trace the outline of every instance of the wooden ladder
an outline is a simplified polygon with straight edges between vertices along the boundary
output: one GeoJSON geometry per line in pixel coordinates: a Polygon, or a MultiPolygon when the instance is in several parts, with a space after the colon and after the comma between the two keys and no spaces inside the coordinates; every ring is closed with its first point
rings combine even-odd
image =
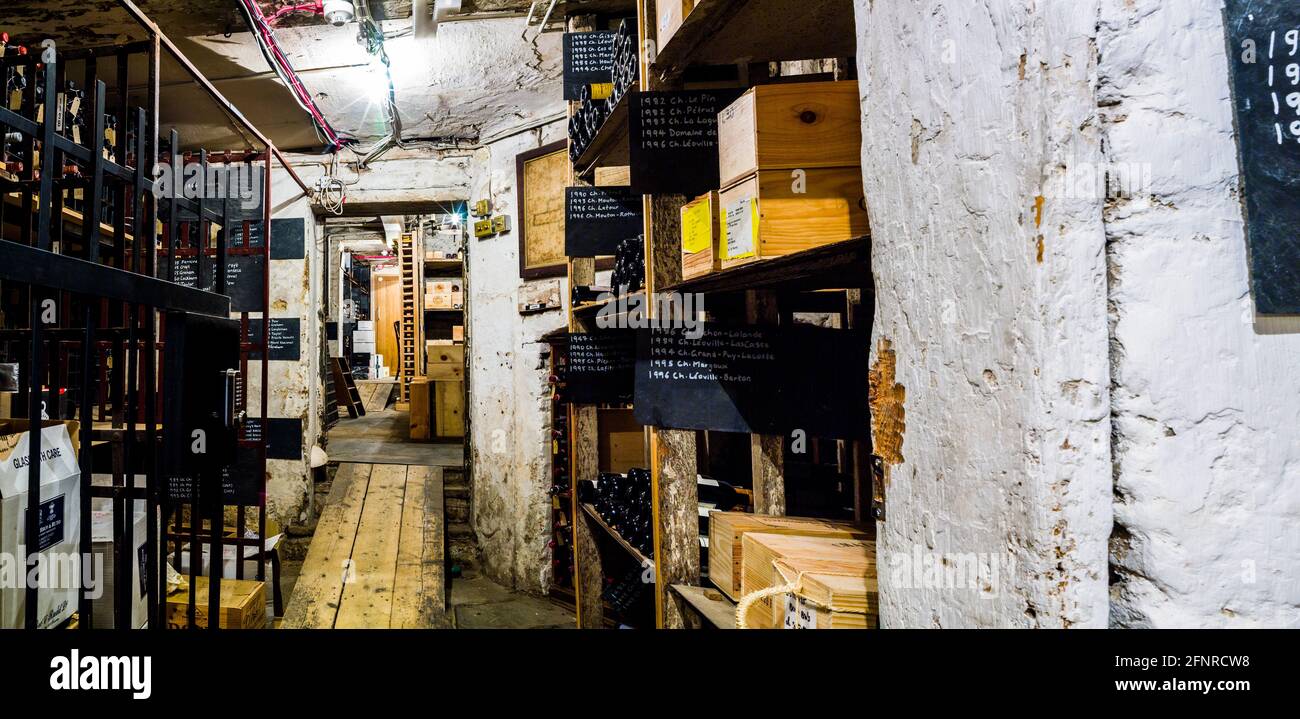
{"type": "Polygon", "coordinates": [[[336,356],[332,361],[332,371],[335,396],[338,405],[345,407],[350,418],[357,418],[366,414],[360,395],[353,378],[350,367],[346,359],[336,356]]]}
{"type": "Polygon", "coordinates": [[[416,249],[413,233],[403,233],[398,243],[399,261],[401,276],[402,310],[399,338],[399,360],[398,367],[399,389],[399,409],[409,408],[410,398],[410,384],[417,375],[418,363],[418,340],[420,317],[420,309],[417,305],[419,276],[415,254],[416,249]]]}

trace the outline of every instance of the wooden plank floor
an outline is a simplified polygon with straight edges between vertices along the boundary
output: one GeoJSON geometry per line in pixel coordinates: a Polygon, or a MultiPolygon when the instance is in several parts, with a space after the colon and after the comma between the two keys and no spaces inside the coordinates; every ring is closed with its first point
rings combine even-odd
{"type": "Polygon", "coordinates": [[[412,465],[343,463],[339,467],[285,614],[282,628],[438,628],[446,625],[446,604],[442,467],[412,465]]]}
{"type": "Polygon", "coordinates": [[[463,441],[420,442],[409,439],[410,425],[409,413],[391,408],[367,413],[366,417],[342,418],[328,431],[326,449],[331,461],[346,463],[424,465],[461,468],[466,464],[463,441]]]}

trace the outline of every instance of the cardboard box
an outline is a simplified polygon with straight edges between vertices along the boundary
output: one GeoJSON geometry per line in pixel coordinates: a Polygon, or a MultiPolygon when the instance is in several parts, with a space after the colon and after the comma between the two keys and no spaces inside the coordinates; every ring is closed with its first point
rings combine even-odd
{"type": "Polygon", "coordinates": [[[356,322],[356,331],[365,331],[374,332],[374,320],[360,320],[356,322]]]}
{"type": "Polygon", "coordinates": [[[464,325],[453,325],[452,330],[452,342],[464,342],[464,325]]]}
{"type": "Polygon", "coordinates": [[[375,332],[374,330],[357,330],[353,332],[353,339],[354,343],[363,342],[373,343],[376,339],[375,332]]]}
{"type": "Polygon", "coordinates": [[[713,511],[709,515],[709,578],[722,592],[735,601],[740,600],[743,560],[742,539],[748,532],[855,539],[872,539],[875,532],[870,526],[825,519],[766,515],[741,512],[713,511]]]}
{"type": "MultiPolygon", "coordinates": [[[[225,578],[220,583],[220,629],[261,629],[266,627],[267,622],[265,582],[252,580],[241,580],[225,578]]],[[[167,597],[167,621],[169,629],[184,629],[189,627],[188,616],[189,586],[184,584],[180,589],[167,597]]],[[[201,628],[209,626],[209,606],[208,577],[200,576],[185,579],[194,582],[196,596],[195,617],[195,626],[201,628]]]]}
{"type": "Polygon", "coordinates": [[[806,169],[796,183],[788,170],[763,170],[720,192],[719,247],[723,269],[765,258],[784,255],[868,235],[869,221],[859,167],[806,169]]]}
{"type": "Polygon", "coordinates": [[[691,201],[681,208],[682,270],[683,280],[710,274],[721,269],[721,254],[718,248],[720,233],[719,225],[720,219],[719,195],[716,191],[712,191],[691,201]]]}
{"type": "Polygon", "coordinates": [[[857,81],[840,81],[759,85],[749,90],[718,114],[718,127],[720,186],[726,187],[761,170],[782,169],[787,170],[859,166],[862,141],[861,135],[860,102],[857,81]]]}
{"type": "MultiPolygon", "coordinates": [[[[113,539],[114,517],[112,500],[105,498],[93,498],[91,516],[92,551],[102,562],[102,594],[93,604],[93,627],[100,629],[115,628],[116,584],[115,556],[113,539]]],[[[146,541],[147,537],[147,512],[144,500],[136,500],[132,530],[133,550],[127,554],[132,558],[130,628],[142,628],[148,623],[147,606],[147,586],[140,569],[147,565],[146,541]]]]}
{"type": "MultiPolygon", "coordinates": [[[[76,608],[81,581],[80,550],[80,469],[77,461],[79,424],[74,421],[45,421],[40,423],[40,519],[39,536],[32,539],[48,572],[37,595],[38,628],[54,628],[71,617],[76,608]]],[[[24,420],[0,419],[0,556],[22,558],[29,551],[26,533],[26,512],[28,504],[28,474],[31,461],[29,423],[24,420]]],[[[25,626],[26,591],[24,587],[0,582],[0,628],[21,628],[25,626]]]]}

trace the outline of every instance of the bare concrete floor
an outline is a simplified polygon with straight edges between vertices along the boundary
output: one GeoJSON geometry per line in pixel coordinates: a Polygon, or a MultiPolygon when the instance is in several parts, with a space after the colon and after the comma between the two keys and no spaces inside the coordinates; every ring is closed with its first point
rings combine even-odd
{"type": "Polygon", "coordinates": [[[510,591],[483,576],[472,578],[454,579],[451,583],[448,613],[454,629],[575,629],[575,616],[572,611],[548,599],[510,591]]]}

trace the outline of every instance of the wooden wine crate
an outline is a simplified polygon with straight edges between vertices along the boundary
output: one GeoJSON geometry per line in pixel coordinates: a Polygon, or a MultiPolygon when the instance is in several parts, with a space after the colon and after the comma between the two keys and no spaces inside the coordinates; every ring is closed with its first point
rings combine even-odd
{"type": "Polygon", "coordinates": [[[872,539],[875,532],[870,526],[848,522],[813,518],[778,516],[737,512],[714,511],[709,514],[709,578],[729,598],[738,601],[741,595],[743,556],[743,536],[750,532],[853,539],[872,539]]]}
{"type": "Polygon", "coordinates": [[[744,618],[746,628],[867,628],[875,625],[878,612],[875,541],[868,539],[805,536],[748,531],[742,538],[743,566],[741,588],[741,597],[767,588],[792,583],[797,585],[796,596],[780,595],[753,602],[744,618]]]}
{"type": "Polygon", "coordinates": [[[693,0],[657,0],[655,4],[657,19],[657,33],[656,38],[657,46],[661,48],[665,45],[680,27],[685,18],[691,11],[694,5],[693,0]]]}
{"type": "Polygon", "coordinates": [[[721,256],[718,250],[719,234],[719,194],[714,190],[684,205],[681,209],[682,271],[683,280],[706,275],[721,269],[721,256]]]}
{"type": "MultiPolygon", "coordinates": [[[[223,578],[220,587],[220,627],[224,629],[264,629],[267,623],[265,591],[265,583],[260,581],[223,578]]],[[[169,630],[188,628],[188,612],[189,590],[187,586],[167,597],[167,621],[169,630]]],[[[204,576],[188,578],[195,583],[196,604],[195,625],[200,628],[207,627],[209,622],[209,579],[204,576]]]]}
{"type": "Polygon", "coordinates": [[[721,268],[726,268],[766,258],[784,255],[868,235],[869,223],[859,166],[801,170],[763,170],[719,192],[721,268]]]}
{"type": "Polygon", "coordinates": [[[409,438],[413,440],[429,440],[432,432],[432,394],[429,380],[424,377],[417,377],[412,380],[410,387],[409,438]]]}
{"type": "Polygon", "coordinates": [[[720,112],[718,121],[720,182],[724,188],[763,169],[803,169],[856,166],[861,164],[861,133],[860,102],[857,81],[820,82],[759,85],[749,90],[720,112]]]}
{"type": "Polygon", "coordinates": [[[643,426],[635,421],[632,409],[612,408],[597,409],[597,429],[598,467],[601,472],[626,473],[630,468],[648,466],[645,454],[646,439],[643,426]]]}
{"type": "Polygon", "coordinates": [[[463,345],[445,344],[436,344],[426,341],[426,376],[432,380],[463,380],[465,362],[463,345]]]}
{"type": "Polygon", "coordinates": [[[443,438],[464,437],[464,383],[460,380],[434,380],[434,397],[435,419],[434,429],[436,437],[443,438]]]}

